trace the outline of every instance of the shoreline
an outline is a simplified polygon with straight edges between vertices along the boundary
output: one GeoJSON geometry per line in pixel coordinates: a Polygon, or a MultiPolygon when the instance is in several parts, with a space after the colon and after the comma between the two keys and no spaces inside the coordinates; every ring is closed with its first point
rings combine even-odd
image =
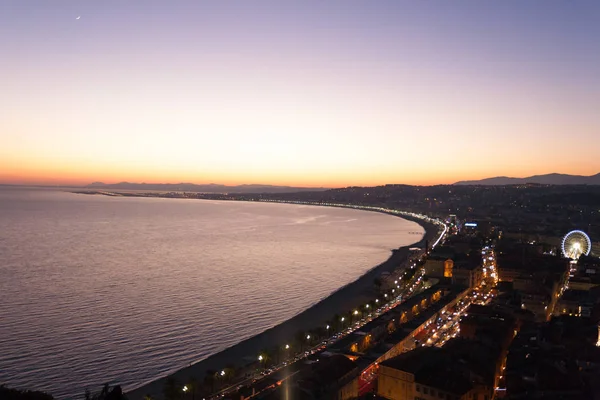
{"type": "MultiPolygon", "coordinates": [[[[162,398],[163,387],[167,377],[174,377],[179,383],[188,381],[192,376],[201,382],[208,370],[219,370],[230,364],[238,365],[247,363],[247,358],[259,353],[262,349],[284,344],[292,340],[297,331],[311,329],[324,324],[335,315],[355,308],[374,298],[376,294],[373,282],[385,272],[391,273],[403,265],[409,257],[411,247],[424,247],[427,240],[431,246],[437,237],[438,229],[436,224],[408,215],[404,215],[387,212],[387,214],[405,219],[421,226],[425,231],[423,237],[415,243],[399,248],[391,249],[392,254],[386,260],[372,268],[352,282],[338,289],[300,313],[293,317],[277,325],[195,363],[169,374],[133,388],[124,388],[130,400],[142,400],[148,393],[154,398],[162,398]]],[[[356,208],[365,211],[385,212],[374,210],[362,209],[357,207],[347,206],[347,208],[356,208]]],[[[318,206],[329,206],[321,204],[312,204],[318,206]]]]}

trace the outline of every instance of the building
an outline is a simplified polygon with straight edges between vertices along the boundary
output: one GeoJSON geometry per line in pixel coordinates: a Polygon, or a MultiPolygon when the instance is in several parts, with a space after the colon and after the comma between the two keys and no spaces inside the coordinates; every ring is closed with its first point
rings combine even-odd
{"type": "Polygon", "coordinates": [[[463,262],[458,262],[454,264],[454,268],[452,270],[452,283],[455,285],[463,286],[471,288],[477,287],[481,284],[484,275],[483,270],[483,266],[481,263],[477,263],[470,261],[465,261],[463,262]]]}
{"type": "Polygon", "coordinates": [[[505,373],[506,377],[506,394],[508,398],[559,399],[585,400],[600,398],[600,383],[597,378],[600,373],[600,348],[596,345],[598,336],[598,326],[587,318],[562,316],[554,318],[549,322],[525,325],[511,344],[508,354],[505,373]]]}
{"type": "Polygon", "coordinates": [[[590,275],[600,275],[600,258],[595,257],[591,256],[581,255],[577,261],[577,272],[581,274],[590,275]]]}
{"type": "Polygon", "coordinates": [[[584,290],[588,291],[595,287],[600,286],[600,275],[595,276],[575,276],[569,279],[569,288],[577,290],[584,290]]]}
{"type": "Polygon", "coordinates": [[[424,266],[425,275],[440,278],[445,276],[445,263],[449,260],[453,260],[456,254],[454,248],[450,246],[437,246],[432,252],[428,258],[424,266]]]}
{"type": "Polygon", "coordinates": [[[569,260],[555,256],[547,255],[538,255],[534,246],[520,244],[511,248],[504,248],[498,257],[497,266],[500,282],[510,282],[516,294],[521,300],[521,307],[534,313],[537,321],[541,322],[548,320],[554,310],[556,303],[566,287],[569,275],[570,267],[569,260]]]}
{"type": "Polygon", "coordinates": [[[453,268],[454,264],[453,260],[449,259],[444,262],[444,277],[447,278],[451,278],[453,274],[453,268]]]}
{"type": "Polygon", "coordinates": [[[300,372],[300,377],[295,381],[294,388],[298,395],[292,398],[330,399],[345,400],[358,397],[358,381],[355,379],[359,373],[357,366],[353,361],[342,355],[333,355],[329,357],[324,357],[312,364],[307,368],[300,372]]]}
{"type": "Polygon", "coordinates": [[[523,274],[531,275],[534,274],[557,273],[567,275],[570,269],[569,263],[569,259],[560,258],[555,256],[535,255],[528,253],[525,247],[517,247],[506,251],[497,255],[497,268],[500,281],[505,281],[512,282],[523,274]]]}
{"type": "Polygon", "coordinates": [[[598,302],[598,291],[596,290],[591,291],[585,290],[567,289],[558,300],[554,312],[556,316],[561,315],[578,316],[589,317],[594,307],[598,302]]]}
{"type": "Polygon", "coordinates": [[[441,399],[450,400],[491,400],[493,395],[493,389],[490,385],[486,385],[483,378],[478,376],[477,372],[470,369],[468,365],[458,362],[449,352],[442,348],[428,347],[420,347],[413,351],[398,356],[380,363],[379,370],[377,394],[384,398],[392,400],[437,400],[441,399]]]}

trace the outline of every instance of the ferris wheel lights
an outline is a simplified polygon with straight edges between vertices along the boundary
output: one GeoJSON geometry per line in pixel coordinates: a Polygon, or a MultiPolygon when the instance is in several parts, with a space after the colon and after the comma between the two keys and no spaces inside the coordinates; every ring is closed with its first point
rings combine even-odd
{"type": "Polygon", "coordinates": [[[564,256],[571,259],[576,260],[582,255],[589,255],[591,250],[591,241],[588,235],[584,232],[580,230],[574,230],[565,235],[563,239],[561,249],[564,256]]]}

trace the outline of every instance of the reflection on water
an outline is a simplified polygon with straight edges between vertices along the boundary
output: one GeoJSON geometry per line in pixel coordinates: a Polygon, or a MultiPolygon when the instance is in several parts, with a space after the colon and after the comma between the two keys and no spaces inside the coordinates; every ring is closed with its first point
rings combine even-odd
{"type": "Polygon", "coordinates": [[[0,189],[0,345],[0,382],[17,387],[45,390],[59,398],[80,397],[86,387],[95,388],[106,382],[130,386],[159,376],[205,357],[262,331],[295,315],[388,257],[390,249],[416,242],[420,238],[407,232],[422,231],[415,223],[382,214],[343,209],[257,203],[90,196],[44,190],[0,189]]]}

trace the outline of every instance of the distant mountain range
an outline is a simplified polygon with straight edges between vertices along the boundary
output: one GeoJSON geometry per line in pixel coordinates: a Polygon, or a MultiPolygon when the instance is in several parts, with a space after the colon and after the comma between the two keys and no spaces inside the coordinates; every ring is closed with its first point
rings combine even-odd
{"type": "Polygon", "coordinates": [[[572,175],[553,173],[550,174],[530,176],[525,178],[501,177],[496,177],[479,180],[465,181],[456,182],[455,185],[512,185],[532,183],[536,184],[557,185],[600,185],[600,173],[590,176],[572,175]]]}
{"type": "Polygon", "coordinates": [[[166,184],[156,183],[135,183],[123,182],[112,184],[106,184],[102,182],[94,182],[84,188],[102,190],[135,190],[179,192],[224,193],[290,193],[297,192],[320,191],[328,190],[325,188],[310,188],[283,186],[278,186],[254,184],[231,186],[216,184],[209,184],[201,185],[189,183],[166,184]]]}

